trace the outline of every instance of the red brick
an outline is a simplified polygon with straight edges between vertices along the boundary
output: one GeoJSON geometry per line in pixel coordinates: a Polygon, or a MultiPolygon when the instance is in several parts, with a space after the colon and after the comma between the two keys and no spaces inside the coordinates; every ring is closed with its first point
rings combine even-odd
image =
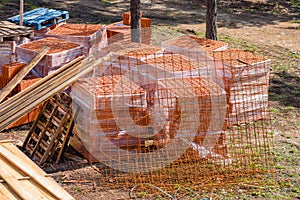
{"type": "MultiPolygon", "coordinates": [[[[130,25],[131,23],[131,13],[130,12],[127,12],[123,13],[123,24],[126,25],[130,25]]],[[[140,12],[140,17],[142,17],[142,12],[140,12]]]]}
{"type": "Polygon", "coordinates": [[[6,64],[2,65],[2,73],[3,77],[9,80],[10,80],[25,66],[27,65],[25,63],[17,62],[12,62],[14,63],[6,64]]]}
{"type": "Polygon", "coordinates": [[[150,18],[141,18],[141,26],[142,28],[147,27],[151,27],[152,21],[150,18]]]}
{"type": "Polygon", "coordinates": [[[2,76],[4,75],[0,75],[0,88],[4,88],[9,82],[10,80],[4,77],[2,76]]]}
{"type": "Polygon", "coordinates": [[[25,124],[27,124],[29,122],[28,119],[28,114],[26,114],[18,120],[11,124],[7,127],[5,128],[8,129],[19,126],[25,124]]]}
{"type": "Polygon", "coordinates": [[[22,80],[16,87],[17,92],[21,92],[22,91],[26,88],[33,84],[41,79],[40,77],[35,77],[37,76],[29,75],[31,76],[24,77],[26,78],[22,80]]]}
{"type": "Polygon", "coordinates": [[[28,122],[31,122],[36,120],[41,108],[41,106],[39,106],[36,108],[28,114],[28,122]]]}

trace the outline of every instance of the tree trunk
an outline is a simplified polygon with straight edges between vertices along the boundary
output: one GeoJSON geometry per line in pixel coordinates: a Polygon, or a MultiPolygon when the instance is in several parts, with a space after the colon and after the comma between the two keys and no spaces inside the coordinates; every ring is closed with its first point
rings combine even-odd
{"type": "Polygon", "coordinates": [[[217,40],[217,24],[216,26],[217,18],[217,0],[207,0],[207,5],[206,22],[206,38],[214,40],[217,40]]]}
{"type": "Polygon", "coordinates": [[[141,28],[140,19],[140,0],[130,0],[130,4],[131,20],[131,41],[134,42],[141,43],[141,31],[140,26],[141,28]]]}

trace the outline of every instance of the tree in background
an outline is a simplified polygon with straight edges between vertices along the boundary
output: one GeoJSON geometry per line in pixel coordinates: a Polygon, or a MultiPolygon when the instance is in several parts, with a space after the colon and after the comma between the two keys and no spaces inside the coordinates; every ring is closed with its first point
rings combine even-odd
{"type": "Polygon", "coordinates": [[[140,13],[140,0],[130,0],[130,4],[131,20],[131,41],[134,42],[141,43],[141,31],[140,26],[141,28],[140,18],[141,20],[140,13]]]}
{"type": "Polygon", "coordinates": [[[206,38],[214,40],[217,40],[217,24],[216,26],[217,18],[217,0],[207,0],[207,5],[206,22],[206,38]]]}

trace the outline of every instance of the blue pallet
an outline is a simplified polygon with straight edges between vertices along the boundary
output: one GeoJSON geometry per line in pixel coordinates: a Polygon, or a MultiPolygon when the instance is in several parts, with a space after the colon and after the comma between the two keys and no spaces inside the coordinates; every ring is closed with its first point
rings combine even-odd
{"type": "MultiPolygon", "coordinates": [[[[24,25],[27,26],[33,26],[35,30],[40,30],[47,27],[54,25],[60,22],[65,21],[69,19],[69,15],[68,11],[57,10],[45,8],[38,8],[24,13],[23,16],[24,25]]],[[[8,21],[15,23],[19,23],[20,19],[19,15],[7,19],[9,20],[8,21]]]]}

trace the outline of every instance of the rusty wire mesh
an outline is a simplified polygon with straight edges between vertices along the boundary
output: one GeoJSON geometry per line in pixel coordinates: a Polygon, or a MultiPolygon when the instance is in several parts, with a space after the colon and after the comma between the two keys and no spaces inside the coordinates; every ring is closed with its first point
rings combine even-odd
{"type": "Polygon", "coordinates": [[[240,177],[251,176],[272,171],[273,159],[271,154],[272,146],[272,138],[271,125],[268,110],[268,88],[270,65],[270,60],[243,50],[229,49],[226,43],[213,41],[192,36],[181,36],[164,42],[161,48],[148,45],[128,42],[115,42],[101,50],[99,54],[103,59],[91,75],[77,81],[72,88],[73,104],[77,111],[78,115],[76,119],[76,132],[89,152],[99,161],[99,172],[103,175],[101,181],[102,186],[121,187],[149,183],[169,191],[174,190],[180,185],[192,188],[212,188],[234,182],[240,177]]]}

